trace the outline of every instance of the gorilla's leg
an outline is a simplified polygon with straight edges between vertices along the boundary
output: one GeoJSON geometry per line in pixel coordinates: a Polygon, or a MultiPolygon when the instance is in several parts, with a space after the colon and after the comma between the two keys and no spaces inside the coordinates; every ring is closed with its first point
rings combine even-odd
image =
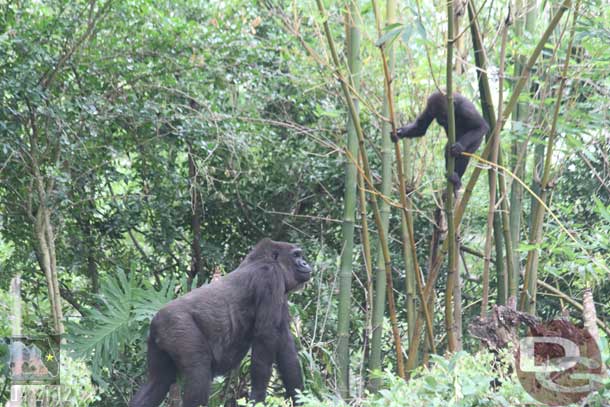
{"type": "MultiPolygon", "coordinates": [[[[183,407],[194,407],[207,406],[208,402],[211,382],[211,363],[206,362],[204,363],[193,363],[189,366],[182,369],[181,370],[184,382],[183,387],[183,407]]],[[[197,355],[192,355],[196,357],[197,355]]]]}
{"type": "MultiPolygon", "coordinates": [[[[460,154],[459,156],[455,157],[455,163],[454,170],[453,174],[448,174],[448,179],[454,186],[454,192],[457,196],[457,192],[461,187],[461,177],[464,173],[468,164],[469,158],[460,154]]],[[[448,166],[448,162],[450,155],[450,148],[448,144],[445,147],[445,158],[446,170],[448,166]]]]}
{"type": "MultiPolygon", "coordinates": [[[[462,177],[465,172],[469,162],[469,157],[462,155],[461,155],[455,158],[455,173],[456,173],[459,180],[461,180],[462,177]]],[[[461,182],[460,181],[460,186],[461,186],[461,182]]]]}
{"type": "Polygon", "coordinates": [[[157,407],[163,400],[168,391],[171,384],[175,382],[176,378],[176,368],[169,355],[157,346],[154,335],[151,333],[148,339],[147,355],[148,367],[148,382],[142,385],[130,402],[130,407],[157,407]]]}
{"type": "Polygon", "coordinates": [[[303,386],[301,371],[294,340],[287,327],[278,344],[277,359],[278,369],[286,390],[286,397],[290,398],[294,405],[296,401],[295,398],[297,390],[302,390],[303,386]]]}
{"type": "Polygon", "coordinates": [[[194,407],[207,406],[212,378],[212,358],[211,351],[204,336],[194,322],[189,322],[183,321],[181,328],[182,335],[173,338],[172,347],[170,351],[172,358],[176,364],[181,377],[183,381],[183,407],[194,407]]]}

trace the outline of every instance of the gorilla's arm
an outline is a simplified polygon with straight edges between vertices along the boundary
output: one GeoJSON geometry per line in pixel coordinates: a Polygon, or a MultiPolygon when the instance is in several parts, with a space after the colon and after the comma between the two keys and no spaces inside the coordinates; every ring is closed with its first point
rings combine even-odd
{"type": "Polygon", "coordinates": [[[255,283],[255,289],[256,317],[254,325],[254,336],[252,344],[251,376],[252,386],[250,398],[256,403],[265,401],[266,391],[272,372],[272,367],[277,355],[278,340],[281,332],[283,310],[286,305],[285,289],[280,276],[275,276],[273,268],[264,267],[256,271],[258,276],[255,283]]]}
{"type": "Polygon", "coordinates": [[[272,366],[275,358],[276,350],[276,340],[270,337],[275,335],[270,335],[266,338],[262,337],[255,338],[252,345],[251,374],[252,388],[250,397],[255,403],[264,402],[266,397],[266,391],[272,372],[272,366]]]}
{"type": "Polygon", "coordinates": [[[424,110],[415,120],[415,121],[397,130],[397,137],[392,136],[392,141],[396,142],[401,138],[415,138],[424,136],[429,126],[435,118],[442,122],[444,117],[446,117],[446,103],[445,96],[438,92],[434,92],[428,99],[424,110]]]}
{"type": "Polygon", "coordinates": [[[279,371],[286,390],[286,397],[291,399],[295,404],[296,390],[303,390],[303,384],[297,350],[295,344],[294,338],[290,332],[288,324],[282,329],[282,334],[279,340],[278,347],[278,358],[277,362],[279,371]]]}

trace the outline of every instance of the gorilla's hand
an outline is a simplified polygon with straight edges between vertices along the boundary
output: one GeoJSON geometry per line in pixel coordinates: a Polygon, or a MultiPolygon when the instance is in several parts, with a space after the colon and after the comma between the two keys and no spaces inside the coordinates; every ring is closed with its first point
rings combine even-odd
{"type": "Polygon", "coordinates": [[[462,154],[465,150],[464,146],[459,142],[457,142],[451,146],[450,149],[450,153],[452,157],[456,157],[462,154]]]}
{"type": "Polygon", "coordinates": [[[409,125],[399,128],[396,132],[396,134],[391,133],[391,140],[395,143],[399,141],[399,139],[401,139],[409,136],[410,129],[412,126],[410,123],[409,125]]]}

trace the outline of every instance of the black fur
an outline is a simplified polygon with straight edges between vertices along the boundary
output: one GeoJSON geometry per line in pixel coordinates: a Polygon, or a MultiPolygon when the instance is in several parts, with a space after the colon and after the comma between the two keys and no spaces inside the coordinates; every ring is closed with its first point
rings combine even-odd
{"type": "MultiPolygon", "coordinates": [[[[489,130],[489,125],[479,113],[473,103],[459,93],[454,93],[454,108],[456,143],[446,147],[445,154],[446,163],[450,153],[455,159],[455,171],[449,178],[457,191],[461,186],[461,179],[468,165],[469,158],[460,154],[464,152],[474,153],[479,147],[484,136],[489,130]]],[[[401,138],[412,138],[424,136],[431,122],[435,119],[447,132],[448,128],[447,109],[447,97],[437,90],[428,99],[424,111],[417,117],[415,121],[397,130],[397,137],[392,136],[392,140],[396,142],[401,138]]]]}
{"type": "Polygon", "coordinates": [[[162,401],[179,373],[183,379],[183,407],[207,406],[211,381],[214,376],[225,374],[238,365],[251,347],[252,351],[251,372],[252,389],[250,398],[256,402],[263,402],[272,370],[272,363],[276,362],[286,390],[286,395],[294,400],[297,390],[302,389],[302,379],[294,339],[289,330],[290,317],[287,302],[287,293],[299,288],[310,278],[311,268],[303,258],[301,250],[294,245],[263,238],[247,256],[237,269],[211,284],[200,287],[164,306],[152,320],[148,342],[148,379],[131,400],[130,407],[157,407],[162,401]]]}

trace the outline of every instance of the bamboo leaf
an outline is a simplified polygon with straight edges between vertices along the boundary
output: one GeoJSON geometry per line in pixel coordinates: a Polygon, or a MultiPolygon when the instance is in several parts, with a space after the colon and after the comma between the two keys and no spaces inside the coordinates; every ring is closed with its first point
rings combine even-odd
{"type": "Polygon", "coordinates": [[[378,47],[389,45],[399,36],[402,34],[404,27],[401,23],[396,23],[388,26],[385,30],[386,32],[376,41],[375,45],[378,47]]]}

